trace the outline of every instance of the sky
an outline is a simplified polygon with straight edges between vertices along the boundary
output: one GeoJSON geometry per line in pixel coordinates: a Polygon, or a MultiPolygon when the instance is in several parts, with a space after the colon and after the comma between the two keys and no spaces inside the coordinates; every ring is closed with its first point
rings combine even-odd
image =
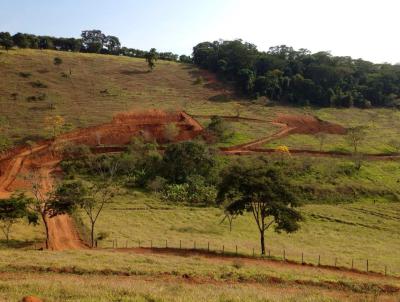
{"type": "Polygon", "coordinates": [[[13,34],[19,32],[62,37],[79,37],[82,30],[89,29],[101,29],[105,34],[119,37],[123,46],[146,50],[154,47],[159,51],[170,51],[180,54],[191,54],[193,46],[203,41],[226,40],[241,38],[258,46],[259,51],[267,51],[269,47],[284,44],[296,48],[307,48],[313,52],[322,51],[330,51],[333,55],[350,56],[380,63],[386,62],[393,63],[400,63],[400,41],[399,37],[400,21],[400,0],[167,0],[37,0],[0,0],[0,31],[8,31],[13,34]]]}

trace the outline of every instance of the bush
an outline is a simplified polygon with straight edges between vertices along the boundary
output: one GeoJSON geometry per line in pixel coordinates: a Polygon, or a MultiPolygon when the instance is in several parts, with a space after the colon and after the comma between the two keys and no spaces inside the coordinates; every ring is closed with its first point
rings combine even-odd
{"type": "Polygon", "coordinates": [[[233,131],[231,131],[229,127],[226,123],[222,118],[217,116],[213,116],[210,123],[207,127],[206,129],[207,133],[211,136],[211,138],[214,142],[219,141],[225,141],[233,136],[233,131]]]}
{"type": "Polygon", "coordinates": [[[19,72],[19,76],[23,78],[29,78],[32,74],[28,72],[19,72]]]}
{"type": "Polygon", "coordinates": [[[188,199],[188,193],[189,185],[186,183],[182,184],[170,184],[165,186],[162,192],[161,199],[164,201],[169,202],[182,203],[187,201],[188,199]]]}
{"type": "Polygon", "coordinates": [[[63,61],[61,58],[57,57],[55,57],[53,61],[54,65],[60,65],[64,62],[63,61]]]}
{"type": "Polygon", "coordinates": [[[197,77],[195,81],[192,83],[195,85],[199,85],[204,83],[204,78],[202,76],[198,76],[200,77],[197,77]]]}
{"type": "Polygon", "coordinates": [[[31,82],[32,87],[37,88],[47,88],[48,86],[40,81],[38,79],[37,81],[31,82]]]}
{"type": "Polygon", "coordinates": [[[204,177],[197,175],[193,175],[188,178],[188,202],[193,204],[210,205],[214,204],[217,196],[217,191],[214,185],[207,185],[204,177]]]}

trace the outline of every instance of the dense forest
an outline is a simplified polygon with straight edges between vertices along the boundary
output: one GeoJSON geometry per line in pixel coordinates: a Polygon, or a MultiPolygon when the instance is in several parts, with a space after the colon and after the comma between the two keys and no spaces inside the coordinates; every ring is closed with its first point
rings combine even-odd
{"type": "MultiPolygon", "coordinates": [[[[19,33],[12,35],[8,32],[0,32],[0,46],[4,47],[7,50],[15,46],[19,48],[46,49],[50,49],[64,51],[84,52],[117,55],[122,55],[132,57],[145,58],[149,52],[144,50],[122,47],[118,37],[104,34],[101,30],[84,30],[81,34],[81,38],[62,38],[47,36],[39,36],[31,34],[19,33]]],[[[179,60],[185,62],[191,62],[190,57],[183,55],[179,57],[178,55],[171,52],[157,52],[157,58],[162,60],[175,61],[179,60]]]]}
{"type": "Polygon", "coordinates": [[[200,67],[215,72],[223,79],[233,82],[236,87],[247,96],[254,98],[261,96],[265,96],[272,101],[300,105],[347,107],[355,106],[364,108],[375,107],[400,107],[400,65],[382,64],[376,64],[360,59],[353,59],[349,57],[332,56],[329,52],[322,52],[312,53],[306,49],[295,50],[285,45],[272,47],[266,52],[260,52],[255,45],[238,40],[228,41],[202,42],[193,48],[193,62],[200,67]]]}

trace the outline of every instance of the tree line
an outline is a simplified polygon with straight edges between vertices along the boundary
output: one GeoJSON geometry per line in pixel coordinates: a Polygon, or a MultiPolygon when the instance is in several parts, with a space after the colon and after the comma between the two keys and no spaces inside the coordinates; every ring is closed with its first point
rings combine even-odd
{"type": "MultiPolygon", "coordinates": [[[[83,30],[81,34],[81,38],[63,38],[48,36],[44,36],[22,33],[17,33],[12,35],[8,32],[0,32],[0,46],[7,50],[11,49],[12,47],[38,49],[50,49],[64,51],[80,52],[97,53],[115,55],[121,55],[130,57],[145,58],[148,56],[149,51],[125,47],[121,45],[118,37],[104,34],[101,30],[95,30],[83,30]]],[[[186,62],[190,61],[190,57],[183,55],[179,57],[178,55],[171,52],[157,52],[158,59],[172,61],[181,61],[186,62]]]]}
{"type": "Polygon", "coordinates": [[[382,64],[376,64],[360,59],[354,59],[348,56],[334,56],[325,51],[313,53],[306,49],[295,50],[291,47],[284,45],[272,47],[266,52],[259,51],[255,45],[241,40],[226,41],[205,42],[200,43],[193,48],[193,62],[198,66],[216,73],[224,80],[233,82],[235,87],[244,94],[252,98],[264,96],[273,101],[298,105],[305,105],[341,107],[350,107],[354,106],[363,108],[376,107],[400,107],[400,65],[382,64]]]}

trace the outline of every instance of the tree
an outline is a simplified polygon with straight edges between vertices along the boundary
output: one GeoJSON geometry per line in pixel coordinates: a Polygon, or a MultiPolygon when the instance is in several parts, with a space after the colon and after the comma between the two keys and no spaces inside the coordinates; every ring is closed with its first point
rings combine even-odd
{"type": "Polygon", "coordinates": [[[212,177],[212,171],[216,164],[213,154],[205,145],[198,142],[188,141],[184,142],[176,143],[168,145],[165,151],[162,164],[162,169],[163,177],[170,181],[172,183],[177,183],[179,184],[187,182],[190,176],[195,175],[199,175],[210,181],[212,177]]]}
{"type": "Polygon", "coordinates": [[[356,126],[347,129],[346,139],[350,145],[353,149],[353,154],[357,154],[358,152],[358,148],[363,141],[365,140],[366,136],[366,131],[367,127],[365,126],[356,126]]]}
{"type": "Polygon", "coordinates": [[[61,208],[65,209],[65,212],[70,212],[78,208],[78,207],[84,210],[90,221],[91,247],[95,247],[95,225],[105,205],[111,201],[115,194],[116,190],[107,182],[93,183],[89,183],[85,185],[80,181],[65,181],[57,187],[54,194],[53,205],[60,209],[61,208]]]}
{"type": "Polygon", "coordinates": [[[151,48],[149,52],[145,55],[146,62],[147,62],[150,69],[151,72],[153,70],[155,66],[155,62],[158,60],[158,56],[157,52],[155,48],[151,48]]]}
{"type": "Polygon", "coordinates": [[[71,212],[73,207],[72,203],[69,204],[60,202],[54,198],[54,192],[52,187],[48,187],[46,178],[40,170],[36,170],[26,176],[26,180],[30,183],[32,193],[34,197],[29,204],[29,210],[42,218],[43,223],[45,228],[46,238],[46,249],[50,248],[49,247],[49,238],[48,219],[53,217],[71,212]]]}
{"type": "Polygon", "coordinates": [[[104,46],[108,49],[109,53],[113,54],[117,54],[121,46],[121,44],[118,37],[114,36],[106,36],[104,42],[104,46]]]}
{"type": "Polygon", "coordinates": [[[0,46],[4,47],[8,53],[8,50],[12,48],[14,44],[13,40],[9,32],[0,32],[0,46]]]}
{"type": "Polygon", "coordinates": [[[20,48],[27,48],[29,46],[29,42],[25,34],[19,33],[17,33],[12,37],[14,44],[20,48]]]}
{"type": "Polygon", "coordinates": [[[229,127],[221,117],[217,116],[212,116],[210,122],[206,128],[206,131],[214,138],[219,141],[223,141],[227,139],[233,135],[233,131],[230,131],[229,127]]]}
{"type": "Polygon", "coordinates": [[[217,203],[225,205],[225,210],[232,215],[242,215],[246,210],[252,213],[260,234],[261,254],[265,256],[265,231],[274,224],[276,232],[285,231],[289,233],[299,230],[299,222],[302,218],[301,214],[294,208],[300,205],[291,189],[291,186],[278,168],[271,166],[261,160],[254,163],[241,163],[228,167],[222,174],[222,179],[218,189],[217,203]]]}
{"type": "Polygon", "coordinates": [[[327,134],[323,132],[319,132],[314,135],[315,137],[319,142],[319,151],[322,151],[323,147],[323,145],[327,137],[327,134]]]}
{"type": "Polygon", "coordinates": [[[65,124],[65,122],[64,118],[58,115],[54,116],[51,116],[47,117],[44,119],[45,129],[51,134],[52,138],[56,138],[56,136],[60,134],[65,124]]]}
{"type": "Polygon", "coordinates": [[[32,203],[32,199],[27,197],[22,193],[15,195],[13,195],[9,198],[0,200],[0,227],[6,239],[7,246],[9,242],[12,226],[20,220],[27,217],[29,223],[37,223],[38,217],[35,213],[30,211],[28,205],[32,203]]]}
{"type": "Polygon", "coordinates": [[[84,48],[87,52],[97,53],[101,51],[102,50],[106,40],[106,36],[100,31],[102,30],[83,30],[81,34],[82,40],[82,44],[84,48]]]}

